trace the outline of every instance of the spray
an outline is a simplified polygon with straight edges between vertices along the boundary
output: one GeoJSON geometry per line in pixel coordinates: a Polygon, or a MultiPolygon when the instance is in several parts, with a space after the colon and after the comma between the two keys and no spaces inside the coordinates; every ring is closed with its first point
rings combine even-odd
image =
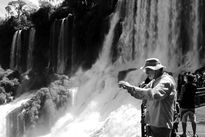
{"type": "Polygon", "coordinates": [[[25,94],[19,97],[19,98],[8,104],[2,105],[0,107],[1,112],[0,115],[1,113],[0,119],[1,123],[0,124],[0,137],[6,137],[6,131],[10,129],[7,129],[6,123],[6,119],[8,118],[6,118],[8,114],[17,108],[18,108],[24,103],[30,99],[33,95],[31,94],[25,94]]]}
{"type": "Polygon", "coordinates": [[[74,102],[74,107],[71,111],[66,113],[65,116],[61,117],[52,128],[50,133],[41,137],[52,137],[56,136],[61,137],[65,137],[68,135],[71,137],[81,136],[85,137],[106,136],[110,136],[114,137],[121,136],[140,136],[140,116],[139,103],[125,92],[120,90],[117,83],[117,76],[115,72],[115,67],[111,63],[110,54],[113,38],[114,33],[114,29],[116,25],[119,20],[119,13],[120,1],[119,1],[116,13],[113,14],[110,24],[110,29],[105,39],[103,48],[98,60],[92,67],[91,69],[85,72],[81,71],[75,76],[71,78],[71,81],[75,81],[74,85],[78,87],[75,97],[74,102]],[[138,106],[138,109],[135,107],[138,106]]]}

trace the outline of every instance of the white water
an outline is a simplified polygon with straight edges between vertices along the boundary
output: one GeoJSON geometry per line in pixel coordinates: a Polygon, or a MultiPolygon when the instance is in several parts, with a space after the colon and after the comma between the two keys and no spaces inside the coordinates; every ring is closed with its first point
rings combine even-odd
{"type": "Polygon", "coordinates": [[[16,31],[13,37],[11,48],[10,61],[10,68],[14,68],[14,62],[15,54],[14,56],[15,52],[16,40],[18,35],[18,31],[16,31]]]}
{"type": "MultiPolygon", "coordinates": [[[[22,41],[21,43],[22,39],[21,36],[22,30],[17,30],[14,35],[13,38],[11,47],[10,60],[10,68],[13,69],[17,69],[21,71],[21,67],[22,61],[21,63],[22,57],[21,53],[22,51],[22,41]]],[[[34,28],[31,28],[29,34],[28,50],[27,59],[27,63],[26,61],[27,66],[27,70],[31,69],[33,61],[33,52],[35,41],[35,32],[36,32],[34,28]]]]}
{"type": "Polygon", "coordinates": [[[1,123],[0,121],[0,137],[6,137],[6,116],[15,109],[21,106],[21,104],[22,104],[29,100],[32,96],[32,94],[28,95],[29,94],[24,94],[14,101],[8,104],[2,105],[0,107],[0,115],[1,113],[0,119],[1,123]]]}
{"type": "Polygon", "coordinates": [[[72,100],[72,106],[74,106],[75,105],[76,97],[78,89],[78,87],[70,89],[71,91],[71,95],[72,97],[71,96],[72,100]]]}
{"type": "MultiPolygon", "coordinates": [[[[125,19],[123,23],[123,32],[121,35],[119,42],[122,49],[122,55],[121,59],[124,64],[130,64],[130,62],[138,67],[143,65],[145,59],[151,57],[155,57],[160,59],[161,63],[167,66],[167,70],[172,72],[176,74],[176,75],[182,71],[193,71],[200,67],[199,58],[198,37],[199,39],[199,2],[198,0],[190,2],[191,7],[189,11],[185,11],[188,17],[188,23],[184,24],[180,24],[182,20],[181,13],[182,8],[181,1],[175,0],[138,0],[137,5],[136,12],[134,8],[136,0],[124,0],[125,6],[125,19]],[[182,45],[182,41],[181,30],[182,25],[186,25],[185,31],[187,31],[188,35],[186,38],[189,42],[187,42],[186,48],[189,52],[183,53],[182,45]],[[132,53],[135,57],[134,63],[132,62],[131,57],[132,53]],[[133,50],[133,42],[135,47],[133,50]],[[136,33],[132,34],[134,30],[136,33]],[[133,15],[135,17],[133,20],[133,15]]],[[[187,10],[186,8],[182,10],[187,10]]]]}
{"type": "Polygon", "coordinates": [[[52,128],[49,134],[41,137],[67,137],[65,136],[74,137],[95,137],[99,136],[118,137],[133,137],[140,136],[141,133],[140,128],[140,102],[131,97],[128,93],[123,90],[118,88],[117,80],[116,76],[115,67],[110,64],[110,50],[113,37],[114,28],[119,20],[119,12],[117,12],[112,15],[110,30],[105,39],[104,46],[101,54],[98,60],[91,69],[86,72],[79,71],[71,80],[79,87],[75,98],[75,102],[71,112],[69,112],[59,119],[52,128]]]}
{"type": "Polygon", "coordinates": [[[10,61],[10,68],[12,69],[16,69],[20,66],[18,66],[20,62],[19,62],[21,57],[20,53],[21,49],[21,36],[22,30],[17,30],[19,31],[16,31],[13,37],[11,48],[10,61]]]}
{"type": "Polygon", "coordinates": [[[16,62],[15,67],[15,69],[19,70],[21,73],[21,66],[20,66],[22,62],[21,63],[22,53],[21,55],[22,48],[21,50],[22,46],[22,37],[21,39],[22,30],[19,30],[18,36],[17,39],[16,49],[15,54],[15,58],[14,59],[16,60],[15,64],[16,62]]]}
{"type": "Polygon", "coordinates": [[[64,73],[65,65],[65,61],[66,63],[65,58],[65,54],[64,56],[65,52],[65,47],[64,43],[65,39],[64,36],[65,38],[65,30],[66,32],[65,27],[66,29],[65,24],[65,19],[66,18],[62,19],[60,30],[59,41],[58,39],[59,43],[58,41],[58,47],[57,62],[57,73],[59,73],[63,74],[64,73]]]}
{"type": "Polygon", "coordinates": [[[191,70],[196,70],[198,67],[199,66],[195,64],[199,64],[199,50],[197,46],[198,44],[199,27],[199,15],[198,11],[199,7],[199,0],[194,0],[193,2],[192,0],[191,9],[192,10],[191,14],[192,12],[190,19],[191,17],[190,21],[192,25],[190,25],[191,30],[189,31],[191,31],[189,35],[190,35],[189,37],[191,38],[191,42],[192,46],[191,46],[190,50],[185,57],[187,61],[186,66],[187,67],[193,69],[191,70]]]}

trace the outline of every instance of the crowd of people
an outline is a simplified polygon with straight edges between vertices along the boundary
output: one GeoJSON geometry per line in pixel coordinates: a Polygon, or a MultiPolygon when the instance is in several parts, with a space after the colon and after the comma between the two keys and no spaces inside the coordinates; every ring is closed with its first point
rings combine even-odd
{"type": "Polygon", "coordinates": [[[197,71],[193,73],[189,72],[185,72],[178,75],[178,92],[182,91],[181,90],[181,86],[185,84],[186,82],[186,78],[188,75],[192,75],[194,78],[193,83],[195,83],[197,87],[197,88],[201,88],[205,87],[205,69],[203,73],[203,71],[199,72],[201,71],[197,71]]]}

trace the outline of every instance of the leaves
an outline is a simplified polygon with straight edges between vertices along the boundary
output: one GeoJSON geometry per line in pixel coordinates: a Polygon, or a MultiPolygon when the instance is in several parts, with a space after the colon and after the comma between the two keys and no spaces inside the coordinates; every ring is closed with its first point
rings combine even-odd
{"type": "Polygon", "coordinates": [[[30,15],[35,12],[36,12],[37,8],[36,6],[29,4],[28,4],[22,0],[13,0],[12,2],[11,0],[5,8],[7,12],[7,18],[9,18],[13,17],[17,25],[16,27],[15,25],[15,28],[20,29],[22,29],[30,27],[32,25],[31,20],[31,19],[30,15]]]}

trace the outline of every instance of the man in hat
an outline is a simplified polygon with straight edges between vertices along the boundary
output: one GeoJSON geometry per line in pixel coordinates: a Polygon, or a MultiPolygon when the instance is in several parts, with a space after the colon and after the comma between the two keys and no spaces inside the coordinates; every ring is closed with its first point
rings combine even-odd
{"type": "Polygon", "coordinates": [[[165,66],[163,66],[157,58],[150,58],[145,61],[145,65],[142,68],[147,75],[151,81],[143,88],[137,87],[130,84],[128,82],[122,81],[119,82],[119,86],[124,88],[125,89],[133,96],[138,99],[147,100],[146,106],[147,106],[146,118],[146,122],[149,126],[153,137],[171,137],[171,132],[173,125],[174,107],[174,103],[176,99],[176,86],[175,81],[171,75],[167,74],[164,70],[165,66]]]}
{"type": "Polygon", "coordinates": [[[197,137],[196,132],[196,123],[195,106],[195,94],[197,90],[196,84],[194,84],[194,78],[195,78],[193,74],[187,74],[185,77],[187,82],[183,85],[182,89],[182,93],[180,97],[180,103],[181,113],[181,117],[183,133],[181,136],[184,137],[186,137],[186,133],[187,119],[189,117],[192,127],[193,133],[193,137],[197,137]]]}

